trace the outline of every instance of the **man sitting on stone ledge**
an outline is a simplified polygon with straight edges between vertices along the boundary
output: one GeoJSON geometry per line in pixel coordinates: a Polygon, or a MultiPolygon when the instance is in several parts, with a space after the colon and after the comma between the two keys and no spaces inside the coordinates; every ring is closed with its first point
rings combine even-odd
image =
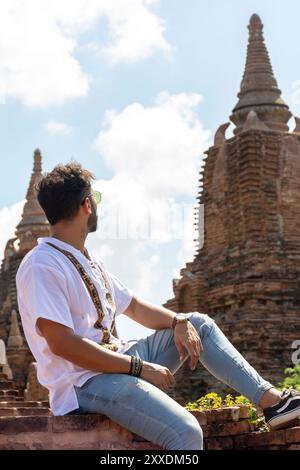
{"type": "Polygon", "coordinates": [[[176,314],[170,310],[147,302],[137,297],[115,276],[106,270],[102,262],[93,258],[85,247],[86,236],[97,229],[97,206],[102,196],[91,188],[93,175],[75,162],[65,165],[58,165],[41,179],[37,187],[38,200],[50,223],[50,237],[38,238],[38,244],[23,259],[17,273],[18,304],[26,338],[37,363],[38,379],[49,390],[50,406],[54,416],[72,413],[101,413],[133,432],[165,449],[184,450],[199,450],[203,448],[203,433],[195,417],[164,392],[176,381],[173,375],[189,357],[190,368],[194,370],[199,360],[213,375],[261,407],[271,429],[286,426],[300,415],[300,395],[292,390],[280,392],[270,383],[263,379],[226,338],[213,319],[201,313],[176,314]],[[115,316],[123,314],[156,332],[146,337],[134,342],[127,342],[114,336],[115,316]]]}

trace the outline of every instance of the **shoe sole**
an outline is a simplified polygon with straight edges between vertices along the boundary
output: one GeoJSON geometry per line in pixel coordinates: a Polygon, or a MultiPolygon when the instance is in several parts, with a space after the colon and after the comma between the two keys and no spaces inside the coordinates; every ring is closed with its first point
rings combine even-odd
{"type": "Polygon", "coordinates": [[[296,424],[298,422],[300,423],[299,419],[300,417],[300,406],[297,407],[297,408],[292,411],[273,418],[269,421],[267,423],[271,430],[275,430],[282,429],[286,427],[291,427],[292,424],[296,424]]]}

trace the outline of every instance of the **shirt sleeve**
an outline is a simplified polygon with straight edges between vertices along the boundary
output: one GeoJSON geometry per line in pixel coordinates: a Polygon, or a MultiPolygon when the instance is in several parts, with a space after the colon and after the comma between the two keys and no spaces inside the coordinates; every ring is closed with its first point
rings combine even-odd
{"type": "Polygon", "coordinates": [[[17,286],[20,299],[24,305],[32,321],[32,325],[38,335],[43,336],[36,324],[37,319],[41,317],[64,325],[74,330],[74,324],[70,310],[69,303],[66,278],[59,270],[47,265],[32,262],[19,281],[17,286]]]}
{"type": "Polygon", "coordinates": [[[108,273],[113,286],[116,305],[116,316],[120,315],[121,314],[126,310],[130,303],[132,299],[133,295],[133,291],[127,287],[114,275],[110,273],[108,273]]]}

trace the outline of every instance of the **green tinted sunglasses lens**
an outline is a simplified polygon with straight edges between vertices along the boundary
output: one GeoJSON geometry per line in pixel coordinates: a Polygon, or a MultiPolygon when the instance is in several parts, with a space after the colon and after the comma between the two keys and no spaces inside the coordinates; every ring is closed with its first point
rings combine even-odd
{"type": "Polygon", "coordinates": [[[101,201],[102,196],[100,192],[98,191],[93,191],[93,195],[95,199],[97,204],[99,204],[101,201]]]}

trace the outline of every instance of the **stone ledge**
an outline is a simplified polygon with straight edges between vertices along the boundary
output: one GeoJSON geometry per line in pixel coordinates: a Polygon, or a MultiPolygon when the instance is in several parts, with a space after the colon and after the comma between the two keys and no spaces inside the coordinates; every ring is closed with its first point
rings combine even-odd
{"type": "MultiPolygon", "coordinates": [[[[85,415],[51,416],[0,416],[0,450],[40,450],[130,450],[162,450],[159,446],[150,442],[122,427],[105,416],[96,414],[89,414],[85,415]]],[[[266,449],[273,450],[277,449],[300,450],[300,426],[272,432],[261,432],[253,431],[253,427],[248,418],[248,411],[243,407],[233,407],[201,412],[196,410],[191,412],[201,424],[204,435],[204,449],[209,450],[221,450],[266,449]]],[[[5,402],[8,406],[4,409],[11,410],[21,410],[26,414],[47,410],[44,402],[5,402]],[[8,405],[17,405],[16,409],[8,405]]]]}
{"type": "Polygon", "coordinates": [[[211,436],[215,437],[222,436],[232,436],[249,433],[251,431],[253,431],[253,427],[248,420],[243,420],[238,422],[218,423],[205,426],[202,427],[204,438],[211,436]]]}
{"type": "Polygon", "coordinates": [[[241,436],[236,436],[234,440],[234,444],[239,448],[251,448],[264,446],[269,445],[285,445],[287,441],[286,440],[286,430],[278,430],[280,431],[262,432],[264,433],[258,432],[253,432],[253,433],[241,436]]]}
{"type": "Polygon", "coordinates": [[[61,450],[65,449],[76,450],[124,450],[128,449],[135,450],[160,450],[161,447],[145,440],[102,415],[69,415],[71,416],[44,417],[40,416],[34,417],[29,416],[23,417],[0,417],[0,450],[37,450],[41,449],[46,450],[61,450]]]}
{"type": "MultiPolygon", "coordinates": [[[[161,448],[124,428],[102,415],[76,415],[72,416],[52,417],[18,417],[0,418],[0,450],[30,449],[59,450],[68,449],[77,450],[124,450],[128,449],[137,450],[160,450],[161,448]]],[[[238,450],[249,449],[279,449],[300,450],[300,427],[270,432],[249,432],[249,424],[245,419],[236,423],[223,423],[206,426],[205,449],[210,450],[221,450],[234,449],[238,450]],[[225,436],[225,430],[232,434],[225,436]]]]}

